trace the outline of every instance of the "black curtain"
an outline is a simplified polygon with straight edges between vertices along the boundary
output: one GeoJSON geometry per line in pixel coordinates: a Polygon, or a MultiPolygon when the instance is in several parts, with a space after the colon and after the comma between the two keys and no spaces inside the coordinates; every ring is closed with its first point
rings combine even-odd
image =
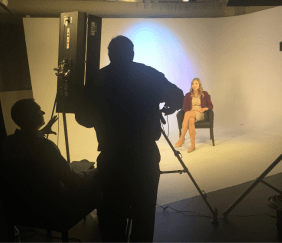
{"type": "Polygon", "coordinates": [[[0,26],[0,92],[6,91],[27,90],[32,90],[31,84],[29,68],[28,62],[24,31],[23,23],[22,22],[18,24],[10,23],[1,23],[0,26]]]}
{"type": "MultiPolygon", "coordinates": [[[[0,23],[0,92],[14,91],[25,90],[32,90],[27,54],[24,31],[23,23],[22,21],[17,23],[0,23]]],[[[1,156],[3,155],[2,146],[3,139],[7,136],[2,109],[1,100],[0,102],[0,107],[1,111],[0,118],[0,132],[1,156]]]]}

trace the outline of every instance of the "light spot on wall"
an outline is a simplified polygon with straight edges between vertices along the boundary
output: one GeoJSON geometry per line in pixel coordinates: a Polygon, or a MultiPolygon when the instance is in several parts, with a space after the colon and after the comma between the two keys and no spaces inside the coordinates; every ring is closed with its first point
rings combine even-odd
{"type": "Polygon", "coordinates": [[[135,23],[121,34],[128,37],[133,41],[135,54],[134,61],[139,62],[152,67],[165,74],[166,78],[171,82],[177,85],[179,85],[183,82],[187,83],[187,77],[193,72],[193,68],[192,63],[189,59],[189,55],[183,47],[182,42],[178,39],[176,34],[168,27],[163,24],[159,23],[155,21],[143,21],[145,20],[135,23]]]}

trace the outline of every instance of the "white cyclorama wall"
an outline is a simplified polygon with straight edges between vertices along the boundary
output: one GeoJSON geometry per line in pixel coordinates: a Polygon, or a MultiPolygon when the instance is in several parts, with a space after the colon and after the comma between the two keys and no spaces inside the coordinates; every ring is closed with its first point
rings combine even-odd
{"type": "Polygon", "coordinates": [[[281,94],[282,86],[282,53],[279,49],[279,44],[282,40],[282,7],[276,7],[276,8],[236,17],[221,19],[210,19],[213,26],[212,47],[214,56],[210,64],[213,70],[211,78],[212,82],[209,87],[213,97],[215,116],[215,127],[220,126],[224,126],[228,128],[230,124],[237,126],[242,124],[248,128],[280,136],[282,135],[282,127],[280,122],[282,117],[282,98],[281,94]]]}
{"type": "MultiPolygon", "coordinates": [[[[279,122],[282,117],[281,111],[282,97],[279,92],[282,88],[281,78],[282,74],[282,54],[279,50],[279,43],[282,39],[282,6],[241,16],[211,19],[102,19],[101,67],[108,64],[107,46],[112,38],[118,35],[125,35],[132,39],[135,46],[135,56],[134,61],[140,62],[153,67],[164,73],[168,80],[180,87],[185,93],[189,92],[191,80],[195,77],[199,77],[202,81],[203,87],[211,96],[214,107],[213,111],[215,115],[214,124],[215,129],[222,128],[234,131],[240,126],[281,136],[282,128],[279,122]]],[[[58,63],[59,25],[59,19],[37,18],[24,18],[24,24],[29,64],[34,98],[46,113],[45,118],[46,124],[50,119],[56,93],[57,78],[53,69],[58,63]]],[[[87,129],[76,123],[73,114],[67,114],[67,120],[71,161],[85,159],[95,162],[98,155],[96,135],[94,129],[87,129]]],[[[59,148],[63,156],[66,157],[63,124],[60,116],[59,148]]],[[[176,113],[169,116],[170,136],[178,135],[176,117],[176,113]]],[[[50,139],[57,144],[57,137],[51,134],[50,139]]],[[[52,129],[58,133],[57,124],[52,129]]]]}

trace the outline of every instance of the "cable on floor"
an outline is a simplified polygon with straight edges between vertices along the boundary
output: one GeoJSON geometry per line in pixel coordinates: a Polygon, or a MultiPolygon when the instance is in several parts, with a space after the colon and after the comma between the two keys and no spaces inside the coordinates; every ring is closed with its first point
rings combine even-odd
{"type": "MultiPolygon", "coordinates": [[[[205,217],[213,219],[212,218],[214,217],[202,214],[192,211],[181,211],[173,208],[168,205],[169,206],[163,207],[157,204],[157,206],[158,206],[164,209],[163,210],[163,211],[167,209],[167,208],[171,208],[171,209],[180,213],[193,213],[198,215],[201,216],[205,217]]],[[[268,216],[273,218],[277,218],[277,217],[272,215],[266,214],[260,214],[256,215],[229,215],[227,216],[240,217],[246,217],[261,216],[268,216]]],[[[219,218],[217,219],[222,219],[222,220],[226,218],[219,218]]]]}

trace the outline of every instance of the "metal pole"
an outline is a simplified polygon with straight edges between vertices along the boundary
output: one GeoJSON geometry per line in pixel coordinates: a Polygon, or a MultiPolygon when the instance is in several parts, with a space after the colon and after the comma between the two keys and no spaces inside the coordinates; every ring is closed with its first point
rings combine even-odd
{"type": "Polygon", "coordinates": [[[240,197],[232,204],[231,205],[227,210],[223,213],[224,217],[228,217],[227,216],[232,209],[250,192],[267,174],[280,162],[282,158],[282,153],[261,175],[260,175],[246,191],[242,193],[240,197]]]}
{"type": "Polygon", "coordinates": [[[162,128],[161,131],[163,135],[167,141],[171,148],[174,152],[175,156],[176,156],[183,167],[185,172],[187,173],[197,189],[205,202],[210,210],[212,212],[213,216],[212,222],[217,222],[217,210],[215,207],[215,212],[212,208],[206,199],[207,197],[208,196],[204,195],[198,186],[196,182],[188,170],[188,169],[179,156],[180,152],[175,150],[173,146],[167,137],[162,128]]]}
{"type": "Polygon", "coordinates": [[[70,156],[69,151],[68,136],[67,130],[66,117],[65,112],[61,113],[63,114],[63,116],[64,130],[65,136],[66,150],[67,156],[67,160],[70,164],[70,156]]]}
{"type": "MultiPolygon", "coordinates": [[[[52,112],[51,117],[52,120],[53,116],[55,108],[57,101],[57,93],[56,96],[54,103],[52,112]]],[[[49,135],[50,134],[47,134],[47,140],[49,135]]]]}
{"type": "Polygon", "coordinates": [[[269,187],[275,191],[282,195],[282,191],[279,190],[266,182],[262,180],[260,182],[269,187]]]}

